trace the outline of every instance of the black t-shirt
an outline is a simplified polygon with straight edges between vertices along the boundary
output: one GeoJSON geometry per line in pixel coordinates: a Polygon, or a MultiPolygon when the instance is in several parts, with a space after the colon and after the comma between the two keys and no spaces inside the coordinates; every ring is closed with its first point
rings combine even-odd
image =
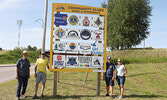
{"type": "Polygon", "coordinates": [[[16,66],[18,69],[18,76],[29,76],[29,67],[31,66],[29,60],[27,59],[22,58],[18,60],[16,66]]]}
{"type": "Polygon", "coordinates": [[[105,78],[106,77],[113,77],[113,70],[115,69],[115,65],[112,63],[108,63],[107,61],[106,66],[105,78]]]}

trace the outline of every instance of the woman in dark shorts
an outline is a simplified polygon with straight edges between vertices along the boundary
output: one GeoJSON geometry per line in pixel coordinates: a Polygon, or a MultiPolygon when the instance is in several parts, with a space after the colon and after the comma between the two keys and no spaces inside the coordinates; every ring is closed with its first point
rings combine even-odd
{"type": "Polygon", "coordinates": [[[120,91],[120,96],[118,96],[119,99],[123,98],[124,87],[125,79],[125,74],[127,74],[127,70],[125,66],[122,64],[121,59],[118,59],[118,64],[116,70],[117,72],[116,76],[117,75],[116,77],[118,85],[119,85],[120,91]]]}

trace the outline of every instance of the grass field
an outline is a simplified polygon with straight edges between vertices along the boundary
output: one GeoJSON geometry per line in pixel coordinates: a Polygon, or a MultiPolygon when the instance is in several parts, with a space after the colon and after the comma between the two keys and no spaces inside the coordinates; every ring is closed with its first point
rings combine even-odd
{"type": "Polygon", "coordinates": [[[138,49],[140,50],[114,50],[110,52],[107,53],[108,57],[110,55],[112,57],[117,59],[119,58],[123,59],[126,63],[166,63],[167,61],[167,49],[155,49],[151,50],[141,49],[142,50],[138,49]]]}
{"type": "MultiPolygon", "coordinates": [[[[167,67],[166,69],[167,63],[157,63],[155,64],[149,63],[147,64],[132,64],[126,65],[127,67],[128,73],[126,77],[124,99],[127,100],[167,100],[167,67]]],[[[89,73],[87,83],[84,83],[84,81],[86,73],[68,72],[60,72],[59,76],[58,91],[58,95],[57,97],[52,97],[53,91],[52,92],[53,87],[53,73],[49,72],[48,73],[46,87],[45,91],[44,93],[46,97],[42,98],[44,99],[40,98],[38,99],[45,100],[52,100],[56,99],[63,100],[65,99],[70,100],[79,100],[77,99],[86,100],[110,100],[110,98],[108,97],[104,97],[105,93],[106,93],[105,88],[105,84],[103,80],[101,80],[101,95],[102,96],[98,97],[95,96],[96,92],[96,73],[89,73]]],[[[17,80],[13,80],[6,83],[0,84],[0,100],[14,100],[15,98],[17,80]]],[[[29,81],[29,83],[26,95],[29,97],[25,100],[31,100],[33,95],[34,95],[35,81],[35,77],[34,79],[33,75],[29,81]]],[[[114,91],[114,96],[116,97],[119,93],[118,87],[116,83],[115,82],[114,91]]],[[[39,91],[38,95],[40,95],[40,90],[41,86],[39,86],[39,91]]],[[[117,98],[114,99],[117,100],[117,98]]]]}

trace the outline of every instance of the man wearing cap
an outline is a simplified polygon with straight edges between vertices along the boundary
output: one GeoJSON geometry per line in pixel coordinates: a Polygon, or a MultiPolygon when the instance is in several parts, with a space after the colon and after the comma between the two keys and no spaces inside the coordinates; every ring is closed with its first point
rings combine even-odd
{"type": "Polygon", "coordinates": [[[27,97],[23,94],[25,94],[28,82],[28,80],[30,77],[30,65],[31,67],[29,60],[27,59],[28,55],[29,55],[27,51],[23,51],[22,55],[23,57],[18,60],[16,66],[16,78],[18,81],[17,92],[16,97],[17,95],[17,100],[19,100],[21,95],[20,94],[21,89],[22,87],[22,92],[21,93],[23,98],[25,98],[27,97]]]}
{"type": "Polygon", "coordinates": [[[38,58],[36,62],[35,69],[35,73],[36,83],[35,90],[35,94],[33,98],[34,99],[38,98],[37,97],[38,86],[41,80],[42,80],[42,84],[41,97],[43,97],[43,93],[45,86],[46,80],[46,76],[47,72],[46,67],[49,69],[48,61],[49,60],[45,59],[45,54],[43,51],[41,54],[41,58],[38,58]]]}
{"type": "Polygon", "coordinates": [[[107,57],[106,70],[105,74],[104,72],[103,75],[103,80],[105,80],[106,84],[106,92],[107,90],[106,96],[109,96],[109,87],[111,92],[111,97],[113,100],[113,93],[114,79],[114,75],[115,77],[114,73],[115,69],[115,65],[111,62],[111,57],[109,57],[111,56],[107,57]]]}

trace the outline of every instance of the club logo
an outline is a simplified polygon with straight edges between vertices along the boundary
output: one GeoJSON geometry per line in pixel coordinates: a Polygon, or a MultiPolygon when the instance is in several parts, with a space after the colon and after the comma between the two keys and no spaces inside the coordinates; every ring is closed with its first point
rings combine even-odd
{"type": "Polygon", "coordinates": [[[88,19],[88,17],[84,17],[86,18],[83,20],[83,26],[89,26],[90,22],[88,19]]]}
{"type": "Polygon", "coordinates": [[[72,65],[73,66],[77,64],[76,57],[68,57],[67,65],[68,63],[68,65],[72,65]]]}
{"type": "Polygon", "coordinates": [[[95,37],[93,38],[97,41],[101,41],[102,39],[102,31],[98,30],[96,30],[94,31],[95,37]]]}
{"type": "Polygon", "coordinates": [[[72,50],[76,48],[76,44],[75,43],[71,43],[69,46],[71,50],[72,48],[72,50]]]}
{"type": "Polygon", "coordinates": [[[60,61],[62,60],[62,56],[57,56],[57,60],[60,61]]]}
{"type": "Polygon", "coordinates": [[[63,38],[64,34],[65,36],[65,31],[61,28],[59,28],[59,29],[55,31],[55,35],[59,38],[63,38]]]}
{"type": "Polygon", "coordinates": [[[80,34],[81,38],[84,40],[89,40],[91,37],[91,32],[87,29],[83,29],[80,34]]]}
{"type": "Polygon", "coordinates": [[[61,5],[60,5],[55,9],[64,10],[66,9],[61,5]]]}
{"type": "Polygon", "coordinates": [[[66,44],[64,43],[56,43],[54,49],[55,50],[61,51],[65,51],[66,44]]]}
{"type": "Polygon", "coordinates": [[[79,20],[77,16],[74,15],[70,16],[70,18],[68,20],[71,25],[75,25],[78,24],[79,20]]]}
{"type": "Polygon", "coordinates": [[[90,67],[90,63],[91,59],[90,57],[83,57],[81,56],[79,60],[80,62],[80,67],[88,67],[86,68],[90,67]]]}
{"type": "Polygon", "coordinates": [[[94,65],[99,65],[100,67],[101,64],[98,58],[94,61],[94,65]]]}
{"type": "Polygon", "coordinates": [[[91,46],[86,46],[82,45],[81,44],[80,49],[85,50],[90,50],[91,48],[91,46]]]}
{"type": "Polygon", "coordinates": [[[75,38],[73,39],[78,38],[78,33],[74,30],[72,30],[68,33],[67,37],[71,38],[75,38]]]}
{"type": "Polygon", "coordinates": [[[97,26],[101,25],[102,23],[100,20],[99,16],[96,21],[94,21],[97,26]]]}
{"type": "Polygon", "coordinates": [[[99,49],[97,48],[95,43],[93,43],[92,47],[93,45],[92,49],[93,51],[97,51],[99,49]]]}

